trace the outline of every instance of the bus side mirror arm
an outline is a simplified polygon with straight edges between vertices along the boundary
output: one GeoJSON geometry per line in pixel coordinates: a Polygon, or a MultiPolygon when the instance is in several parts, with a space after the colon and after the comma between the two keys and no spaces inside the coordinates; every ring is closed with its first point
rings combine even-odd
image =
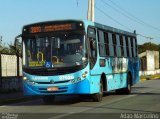
{"type": "MultiPolygon", "coordinates": [[[[21,46],[22,48],[22,42],[20,42],[20,38],[23,36],[21,35],[19,35],[15,37],[14,45],[17,58],[17,74],[18,78],[20,75],[19,71],[20,71],[19,63],[20,61],[19,60],[20,55],[21,57],[20,52],[20,47],[17,46],[21,46]]],[[[21,40],[21,41],[22,41],[23,40],[21,40]]]]}
{"type": "MultiPolygon", "coordinates": [[[[20,56],[19,55],[20,52],[18,51],[21,50],[17,47],[20,45],[20,39],[18,39],[22,37],[21,33],[20,35],[16,36],[15,38],[14,45],[16,53],[16,55],[20,56]]],[[[22,47],[22,44],[21,45],[22,47]]]]}

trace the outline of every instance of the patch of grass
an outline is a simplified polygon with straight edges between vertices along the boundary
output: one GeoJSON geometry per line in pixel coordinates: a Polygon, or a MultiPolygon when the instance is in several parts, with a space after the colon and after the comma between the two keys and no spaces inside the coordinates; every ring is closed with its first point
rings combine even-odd
{"type": "Polygon", "coordinates": [[[142,80],[144,79],[149,80],[156,79],[160,79],[160,74],[154,74],[156,75],[152,75],[140,76],[141,81],[142,80]]]}

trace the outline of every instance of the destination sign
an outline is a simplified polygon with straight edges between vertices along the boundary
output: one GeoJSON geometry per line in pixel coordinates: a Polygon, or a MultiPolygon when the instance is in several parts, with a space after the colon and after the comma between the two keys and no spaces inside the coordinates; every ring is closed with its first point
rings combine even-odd
{"type": "Polygon", "coordinates": [[[38,26],[34,26],[30,27],[30,33],[35,33],[48,32],[63,31],[74,30],[75,29],[73,24],[55,24],[57,25],[52,25],[38,26]]]}

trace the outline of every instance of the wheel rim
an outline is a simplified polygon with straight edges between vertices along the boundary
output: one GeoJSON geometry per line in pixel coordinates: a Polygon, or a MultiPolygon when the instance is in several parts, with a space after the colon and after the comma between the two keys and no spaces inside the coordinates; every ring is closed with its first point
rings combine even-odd
{"type": "Polygon", "coordinates": [[[128,90],[131,90],[131,86],[129,80],[128,83],[128,90]]]}
{"type": "Polygon", "coordinates": [[[128,85],[128,91],[131,92],[131,84],[130,75],[128,75],[128,81],[127,79],[128,85]]]}

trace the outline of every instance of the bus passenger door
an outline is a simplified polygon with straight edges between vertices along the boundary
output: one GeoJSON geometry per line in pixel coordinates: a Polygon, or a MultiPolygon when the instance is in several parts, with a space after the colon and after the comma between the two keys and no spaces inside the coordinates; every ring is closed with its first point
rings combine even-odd
{"type": "Polygon", "coordinates": [[[89,27],[88,30],[88,41],[89,47],[88,45],[89,49],[89,58],[91,74],[92,74],[92,70],[93,70],[97,60],[97,48],[96,33],[96,29],[92,27],[89,27]]]}
{"type": "Polygon", "coordinates": [[[99,73],[100,68],[99,67],[99,62],[97,62],[97,46],[96,33],[96,29],[92,27],[89,27],[88,30],[88,45],[89,43],[88,47],[89,51],[89,55],[90,71],[90,92],[95,94],[100,92],[100,75],[98,75],[99,73]]]}

